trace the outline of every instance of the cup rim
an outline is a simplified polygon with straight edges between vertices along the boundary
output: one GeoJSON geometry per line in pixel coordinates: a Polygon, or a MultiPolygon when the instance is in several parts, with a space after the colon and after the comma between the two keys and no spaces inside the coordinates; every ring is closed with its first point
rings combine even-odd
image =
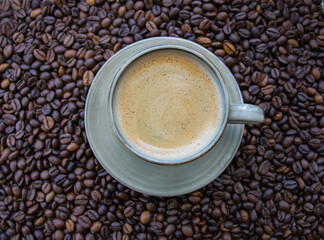
{"type": "MultiPolygon", "coordinates": [[[[166,44],[151,47],[138,52],[133,56],[119,69],[112,82],[109,89],[108,98],[108,111],[109,121],[114,134],[118,140],[124,147],[129,152],[139,158],[150,163],[161,165],[178,165],[188,163],[197,159],[201,157],[207,153],[215,146],[222,136],[226,127],[228,123],[229,113],[229,97],[225,81],[222,75],[214,64],[210,60],[200,53],[194,50],[184,46],[176,45],[172,45],[166,44]],[[213,138],[204,148],[197,152],[187,157],[179,159],[164,160],[151,157],[143,154],[138,151],[131,146],[123,136],[120,132],[116,119],[114,115],[114,111],[113,102],[115,90],[121,75],[127,67],[137,59],[146,54],[151,52],[166,49],[174,49],[183,51],[194,55],[208,65],[218,82],[223,94],[222,100],[224,101],[224,111],[220,126],[218,130],[213,138]]],[[[205,48],[204,51],[208,51],[205,48]]]]}

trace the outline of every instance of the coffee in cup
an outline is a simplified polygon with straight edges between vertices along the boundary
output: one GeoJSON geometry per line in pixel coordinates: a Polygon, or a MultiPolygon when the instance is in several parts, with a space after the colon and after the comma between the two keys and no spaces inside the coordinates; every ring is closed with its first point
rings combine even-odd
{"type": "Polygon", "coordinates": [[[211,142],[219,130],[224,113],[224,109],[220,90],[211,71],[206,68],[204,62],[193,54],[178,49],[164,49],[147,53],[129,64],[123,71],[115,88],[114,103],[115,119],[121,134],[130,145],[141,154],[162,160],[186,158],[203,149],[211,142]]]}

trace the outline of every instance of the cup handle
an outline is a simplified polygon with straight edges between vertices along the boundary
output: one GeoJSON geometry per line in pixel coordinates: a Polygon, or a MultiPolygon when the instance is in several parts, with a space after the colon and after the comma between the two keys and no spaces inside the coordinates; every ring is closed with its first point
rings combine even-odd
{"type": "Polygon", "coordinates": [[[264,120],[264,113],[263,109],[255,105],[247,104],[231,104],[230,107],[229,119],[229,123],[234,124],[253,124],[262,123],[264,120]]]}

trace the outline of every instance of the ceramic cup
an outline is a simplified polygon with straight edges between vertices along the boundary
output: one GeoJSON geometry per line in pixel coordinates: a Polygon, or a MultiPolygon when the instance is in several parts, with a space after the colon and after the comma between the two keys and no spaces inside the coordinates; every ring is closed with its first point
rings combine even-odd
{"type": "MultiPolygon", "coordinates": [[[[223,134],[227,124],[251,124],[262,123],[264,119],[264,112],[260,107],[249,104],[231,104],[229,97],[229,93],[224,80],[223,73],[218,69],[216,64],[210,61],[201,54],[194,50],[184,46],[170,45],[165,45],[161,46],[157,46],[145,49],[146,50],[141,51],[135,55],[125,64],[121,68],[117,73],[114,78],[111,85],[108,96],[108,104],[109,118],[111,126],[115,135],[124,147],[129,151],[141,159],[155,164],[168,165],[177,165],[189,162],[199,158],[213,148],[217,143],[223,134]],[[170,164],[170,160],[160,159],[145,155],[133,148],[120,131],[115,115],[114,106],[114,98],[118,84],[121,75],[129,65],[146,54],[152,52],[164,49],[162,50],[173,49],[183,51],[192,55],[192,57],[197,59],[202,62],[203,62],[204,70],[210,73],[216,85],[218,93],[222,101],[224,111],[221,120],[220,126],[217,126],[218,130],[213,137],[213,139],[203,148],[191,155],[191,156],[180,159],[171,159],[172,164],[170,164]]],[[[201,47],[205,51],[209,51],[202,47],[201,47]]]]}

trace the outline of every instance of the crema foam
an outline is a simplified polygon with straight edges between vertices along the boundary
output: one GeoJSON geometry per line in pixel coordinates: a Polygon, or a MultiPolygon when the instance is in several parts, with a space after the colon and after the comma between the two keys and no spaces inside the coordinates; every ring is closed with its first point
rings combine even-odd
{"type": "Polygon", "coordinates": [[[219,95],[219,90],[214,81],[211,72],[207,71],[203,61],[191,54],[180,50],[170,49],[164,49],[150,52],[138,58],[127,67],[121,75],[116,87],[114,98],[115,117],[122,135],[125,139],[135,150],[144,155],[163,160],[174,159],[182,159],[188,157],[204,148],[212,141],[219,129],[224,112],[223,104],[219,95]]]}

